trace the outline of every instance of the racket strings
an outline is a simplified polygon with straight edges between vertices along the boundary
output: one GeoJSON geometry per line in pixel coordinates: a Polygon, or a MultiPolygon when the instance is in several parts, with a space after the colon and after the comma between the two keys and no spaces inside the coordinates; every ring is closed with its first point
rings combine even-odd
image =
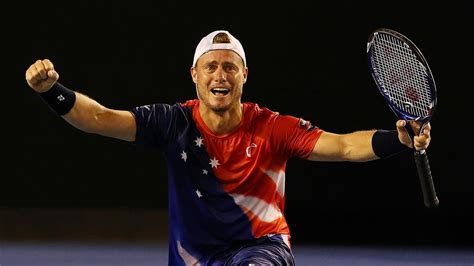
{"type": "Polygon", "coordinates": [[[374,69],[377,73],[378,78],[386,93],[395,104],[402,110],[417,117],[426,117],[432,108],[432,103],[430,85],[427,72],[425,66],[418,60],[416,56],[407,44],[391,35],[383,34],[379,34],[374,37],[373,50],[373,57],[374,69]]]}

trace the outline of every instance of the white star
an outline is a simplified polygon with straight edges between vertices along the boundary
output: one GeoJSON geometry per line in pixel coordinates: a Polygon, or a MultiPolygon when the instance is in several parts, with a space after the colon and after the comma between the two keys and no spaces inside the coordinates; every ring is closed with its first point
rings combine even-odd
{"type": "Polygon", "coordinates": [[[202,139],[199,135],[194,141],[196,144],[196,146],[201,147],[202,144],[203,146],[203,137],[202,139]]]}
{"type": "Polygon", "coordinates": [[[206,175],[208,174],[208,170],[206,169],[202,169],[203,174],[206,175]]]}
{"type": "Polygon", "coordinates": [[[187,155],[185,151],[182,151],[181,155],[181,159],[183,159],[186,163],[187,157],[187,155]]]}
{"type": "Polygon", "coordinates": [[[212,167],[213,168],[215,167],[216,169],[218,165],[220,165],[219,161],[214,157],[215,158],[211,159],[210,163],[209,163],[212,167]]]}
{"type": "Polygon", "coordinates": [[[201,198],[202,196],[201,192],[197,189],[196,191],[195,191],[198,197],[201,198]]]}

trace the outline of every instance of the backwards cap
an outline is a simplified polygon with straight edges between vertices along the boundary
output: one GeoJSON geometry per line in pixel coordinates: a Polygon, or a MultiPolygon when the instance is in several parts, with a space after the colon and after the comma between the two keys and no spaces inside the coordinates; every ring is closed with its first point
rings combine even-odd
{"type": "Polygon", "coordinates": [[[246,62],[245,53],[243,47],[239,41],[226,30],[217,30],[212,32],[203,38],[201,40],[196,48],[193,61],[193,67],[195,67],[198,60],[203,54],[209,51],[216,50],[231,50],[238,54],[242,59],[244,63],[244,66],[247,66],[246,62]],[[231,43],[213,43],[214,37],[220,33],[224,33],[228,35],[231,43]]]}

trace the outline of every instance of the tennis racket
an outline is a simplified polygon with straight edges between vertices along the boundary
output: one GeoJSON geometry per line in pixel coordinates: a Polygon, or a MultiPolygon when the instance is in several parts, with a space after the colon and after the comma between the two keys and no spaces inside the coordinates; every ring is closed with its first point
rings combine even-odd
{"type": "MultiPolygon", "coordinates": [[[[407,122],[405,127],[414,144],[413,137],[420,134],[426,125],[432,118],[437,102],[436,87],[432,73],[427,62],[421,52],[414,43],[405,36],[400,33],[390,29],[384,28],[379,28],[372,32],[369,37],[367,45],[367,52],[369,67],[373,78],[380,92],[390,108],[396,114],[399,119],[403,119],[407,122]],[[415,121],[420,123],[420,128],[416,133],[408,121],[415,121]]],[[[436,193],[433,181],[428,158],[425,150],[415,151],[414,156],[424,200],[424,205],[429,208],[438,206],[439,202],[436,193]]]]}

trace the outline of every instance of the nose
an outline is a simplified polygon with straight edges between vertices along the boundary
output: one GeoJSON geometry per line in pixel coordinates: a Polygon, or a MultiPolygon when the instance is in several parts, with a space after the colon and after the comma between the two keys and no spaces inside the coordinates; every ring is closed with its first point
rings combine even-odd
{"type": "Polygon", "coordinates": [[[214,73],[214,80],[219,83],[222,83],[226,82],[226,73],[223,69],[222,67],[218,67],[218,68],[214,73]]]}

